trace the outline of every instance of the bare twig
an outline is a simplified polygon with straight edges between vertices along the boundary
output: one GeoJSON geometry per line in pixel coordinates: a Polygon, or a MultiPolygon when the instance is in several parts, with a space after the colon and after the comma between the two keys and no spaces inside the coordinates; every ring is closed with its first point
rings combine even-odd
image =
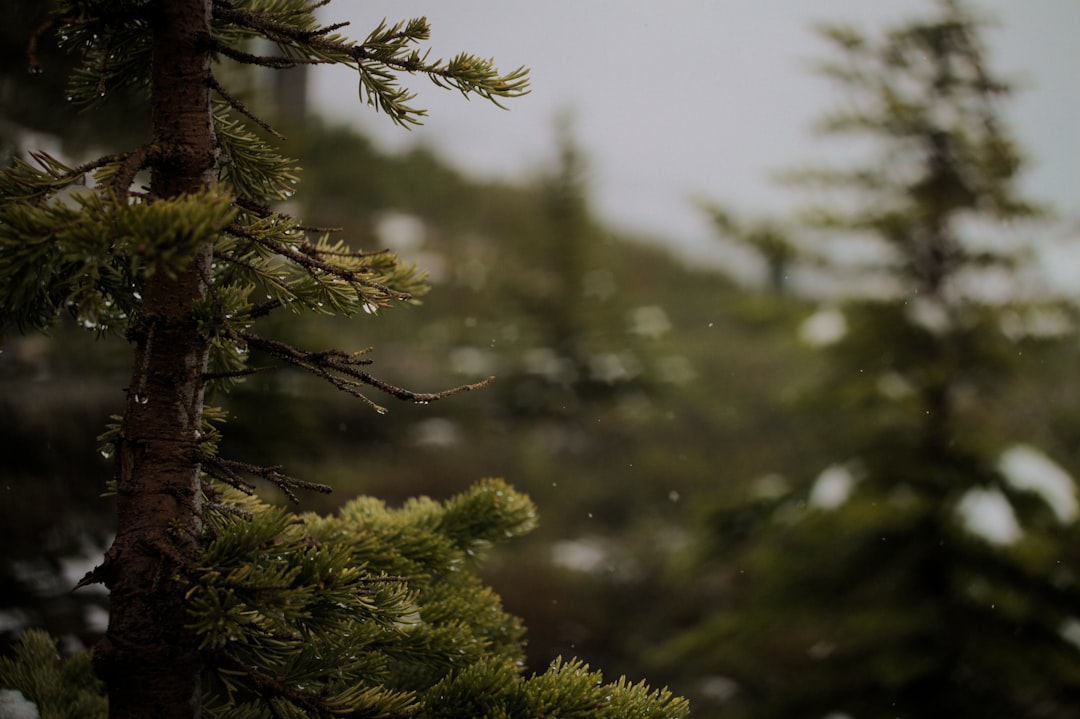
{"type": "Polygon", "coordinates": [[[153,158],[159,154],[160,148],[152,144],[142,146],[130,152],[124,154],[121,166],[117,173],[110,181],[109,186],[117,196],[121,196],[127,192],[137,173],[149,165],[153,158]]]}
{"type": "Polygon", "coordinates": [[[238,50],[227,44],[211,36],[206,36],[206,42],[211,50],[241,63],[276,69],[288,69],[303,65],[327,64],[325,60],[309,58],[258,55],[238,50]]]}
{"type": "Polygon", "coordinates": [[[281,368],[265,366],[251,367],[239,370],[216,372],[208,372],[203,374],[204,381],[210,381],[224,379],[229,379],[245,377],[266,372],[278,371],[281,368]]]}
{"type": "Polygon", "coordinates": [[[260,477],[276,485],[295,503],[300,503],[293,489],[297,489],[327,493],[333,491],[329,486],[290,476],[281,472],[282,466],[261,466],[224,458],[204,452],[199,452],[199,459],[207,473],[241,490],[251,493],[255,486],[243,478],[244,474],[260,477]]]}
{"type": "Polygon", "coordinates": [[[41,38],[48,34],[59,24],[60,20],[59,16],[50,13],[38,26],[32,33],[27,44],[27,69],[32,74],[40,74],[42,69],[38,55],[38,46],[41,38]]]}
{"type": "MultiPolygon", "coordinates": [[[[349,22],[339,22],[312,30],[303,30],[294,26],[272,20],[268,15],[242,10],[214,6],[214,18],[229,22],[242,27],[257,31],[264,36],[286,38],[299,44],[310,43],[313,38],[324,36],[349,25],[349,22]]],[[[330,0],[325,0],[301,12],[307,12],[327,4],[330,0]]]]}
{"type": "Polygon", "coordinates": [[[372,387],[400,400],[421,404],[427,404],[457,394],[482,388],[489,385],[496,379],[492,376],[475,383],[460,385],[443,391],[431,393],[421,393],[395,386],[377,378],[359,368],[359,366],[371,364],[371,360],[362,358],[369,350],[356,353],[347,353],[340,350],[313,352],[300,349],[286,343],[261,337],[249,332],[241,332],[237,336],[249,345],[293,366],[306,371],[326,381],[336,388],[360,399],[380,413],[386,413],[387,409],[375,403],[360,391],[362,386],[372,387]]]}
{"type": "Polygon", "coordinates": [[[264,120],[251,111],[245,104],[226,90],[217,80],[212,74],[208,81],[211,88],[216,92],[232,107],[277,139],[282,140],[288,139],[277,131],[264,120]]]}

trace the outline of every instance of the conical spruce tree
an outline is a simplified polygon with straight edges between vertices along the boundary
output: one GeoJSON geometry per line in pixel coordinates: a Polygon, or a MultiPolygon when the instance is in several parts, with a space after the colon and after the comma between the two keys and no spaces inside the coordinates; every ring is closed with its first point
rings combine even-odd
{"type": "Polygon", "coordinates": [[[1015,185],[1022,160],[999,111],[1010,87],[991,72],[982,42],[983,23],[959,2],[941,0],[934,15],[900,25],[877,40],[836,25],[824,30],[841,58],[824,69],[848,94],[848,102],[825,122],[827,131],[871,139],[881,154],[852,169],[799,173],[826,195],[813,217],[823,239],[859,243],[872,264],[837,270],[838,281],[874,278],[872,295],[855,297],[843,306],[848,333],[829,347],[830,372],[817,398],[817,422],[848,415],[854,429],[834,436],[835,466],[783,488],[774,478],[756,487],[756,498],[717,509],[710,519],[706,561],[717,570],[715,603],[683,637],[666,648],[667,658],[697,666],[706,693],[722,701],[717,717],[898,717],[1072,717],[1080,699],[1080,646],[1076,640],[1080,586],[1076,577],[1077,505],[1073,482],[1017,475],[1003,459],[1011,445],[1039,432],[1016,424],[1003,413],[1011,382],[1023,372],[1039,372],[1036,357],[1050,340],[1025,332],[1029,320],[1049,311],[1064,319],[1061,338],[1075,342],[1072,320],[1061,305],[1018,292],[1024,250],[1013,233],[1037,209],[1019,196],[1015,185]]]}
{"type": "Polygon", "coordinates": [[[69,87],[72,98],[91,109],[118,88],[135,88],[150,97],[152,136],[144,145],[73,168],[42,152],[16,161],[0,175],[0,298],[4,331],[45,329],[66,313],[94,332],[121,332],[135,347],[124,415],[102,438],[116,459],[117,534],[102,563],[79,583],[103,582],[111,592],[109,632],[93,652],[94,680],[84,659],[58,668],[42,635],[29,633],[17,657],[0,663],[0,683],[38,705],[43,716],[101,716],[105,692],[109,717],[364,717],[685,716],[685,701],[623,680],[610,684],[578,662],[558,662],[540,676],[523,677],[520,626],[472,573],[483,547],[526,530],[536,521],[530,501],[495,479],[442,504],[418,499],[395,511],[370,498],[354,500],[333,517],[297,515],[254,499],[252,481],[261,477],[294,498],[297,491],[330,489],[286,474],[279,466],[238,463],[216,453],[224,413],[204,403],[207,393],[261,371],[282,368],[307,372],[385,413],[365,392],[374,389],[406,401],[426,403],[481,386],[485,381],[430,394],[392,386],[369,373],[366,351],[299,348],[259,332],[259,321],[273,313],[364,315],[416,297],[425,289],[417,269],[386,252],[362,253],[274,208],[295,191],[297,169],[266,140],[276,134],[219,82],[230,63],[283,69],[301,64],[343,64],[357,71],[361,98],[404,126],[423,116],[399,81],[402,74],[425,75],[438,85],[498,102],[527,92],[526,69],[500,74],[490,61],[466,54],[435,61],[417,47],[430,33],[425,19],[380,25],[361,42],[350,41],[314,15],[326,3],[303,0],[63,0],[34,38],[31,47],[54,35],[80,58],[69,87]]]}
{"type": "Polygon", "coordinates": [[[507,383],[499,383],[520,419],[552,419],[573,424],[580,421],[587,404],[614,398],[639,389],[644,384],[637,349],[611,329],[623,325],[626,312],[610,267],[602,256],[603,230],[596,225],[589,206],[587,157],[574,138],[571,116],[562,114],[556,121],[557,160],[536,179],[539,199],[534,235],[518,239],[519,246],[507,250],[499,266],[512,265],[516,270],[496,279],[496,287],[505,291],[513,305],[513,312],[526,338],[525,350],[512,359],[507,383]]]}
{"type": "Polygon", "coordinates": [[[707,215],[721,239],[746,247],[759,256],[765,265],[768,290],[778,295],[788,292],[791,281],[790,274],[801,260],[808,259],[806,251],[798,246],[791,236],[791,230],[782,223],[768,218],[751,220],[741,218],[732,210],[712,201],[698,202],[700,209],[707,215]]]}

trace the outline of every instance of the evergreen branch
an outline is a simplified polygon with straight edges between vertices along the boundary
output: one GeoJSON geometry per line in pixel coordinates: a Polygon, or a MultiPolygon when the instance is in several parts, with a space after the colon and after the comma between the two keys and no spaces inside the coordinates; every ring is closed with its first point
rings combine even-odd
{"type": "Polygon", "coordinates": [[[330,61],[319,58],[301,57],[293,57],[257,55],[236,49],[216,38],[209,36],[205,38],[210,50],[241,63],[274,69],[290,69],[302,65],[310,65],[325,64],[330,61]]]}
{"type": "Polygon", "coordinates": [[[198,460],[221,474],[208,473],[243,491],[255,489],[253,485],[242,478],[244,474],[257,476],[277,486],[295,503],[300,503],[293,489],[300,489],[329,494],[333,489],[326,485],[282,474],[280,465],[270,466],[260,466],[236,460],[231,460],[200,451],[198,460]]]}
{"type": "MultiPolygon", "coordinates": [[[[350,251],[346,251],[321,249],[306,240],[300,247],[300,251],[312,257],[323,256],[328,256],[361,259],[392,253],[389,249],[350,251]]],[[[306,231],[326,232],[326,229],[301,227],[306,231]]]]}
{"type": "Polygon", "coordinates": [[[117,197],[121,196],[126,194],[137,173],[148,166],[152,159],[160,155],[160,148],[155,145],[144,145],[131,152],[125,153],[122,157],[122,161],[116,173],[109,181],[110,188],[117,197]]]}
{"type": "MultiPolygon", "coordinates": [[[[245,509],[232,504],[222,503],[208,500],[203,509],[210,509],[239,517],[248,520],[252,519],[256,514],[250,510],[245,509]]],[[[204,490],[210,485],[204,484],[204,490]]]]}
{"type": "Polygon", "coordinates": [[[222,157],[220,179],[231,185],[238,196],[245,196],[264,203],[286,199],[293,194],[297,181],[295,161],[281,156],[276,149],[251,130],[246,122],[232,118],[233,107],[223,99],[212,102],[216,135],[222,157]]]}
{"type": "MultiPolygon", "coordinates": [[[[207,459],[202,459],[203,464],[202,469],[203,473],[210,477],[226,484],[249,496],[254,496],[256,486],[244,479],[242,475],[227,468],[212,463],[207,459]]],[[[200,458],[208,458],[214,456],[207,453],[201,453],[200,458]]]]}
{"type": "MultiPolygon", "coordinates": [[[[226,252],[215,248],[212,253],[213,259],[218,260],[244,268],[255,274],[260,273],[260,269],[251,262],[230,252],[226,252]]],[[[209,278],[205,278],[209,282],[209,278]]]]}
{"type": "Polygon", "coordinates": [[[339,350],[332,350],[320,352],[308,352],[279,341],[263,338],[248,332],[239,333],[239,338],[250,346],[260,350],[286,363],[310,373],[326,381],[336,388],[359,399],[380,414],[385,414],[387,409],[377,404],[359,391],[359,387],[367,383],[360,377],[349,379],[338,376],[334,372],[352,376],[361,372],[354,367],[361,364],[370,364],[371,360],[362,360],[358,357],[365,352],[349,354],[339,350]]]}
{"type": "MultiPolygon", "coordinates": [[[[148,144],[131,151],[108,154],[74,167],[67,167],[62,162],[43,151],[29,152],[30,156],[50,179],[43,183],[53,185],[54,190],[75,182],[87,174],[113,164],[119,163],[118,167],[107,175],[108,185],[117,196],[125,194],[138,170],[144,169],[160,152],[157,145],[148,144]]],[[[40,189],[45,178],[40,174],[34,178],[26,177],[11,169],[3,170],[3,175],[21,186],[34,189],[40,189]]]]}
{"type": "Polygon", "coordinates": [[[248,313],[248,317],[253,320],[267,316],[274,310],[285,306],[280,300],[268,300],[252,306],[248,313]]]}
{"type": "Polygon", "coordinates": [[[261,219],[267,218],[275,214],[269,205],[251,198],[240,196],[236,196],[235,201],[238,207],[254,214],[261,219]]]}
{"type": "MultiPolygon", "coordinates": [[[[305,268],[316,279],[318,270],[353,283],[381,291],[388,297],[401,300],[407,300],[412,299],[412,294],[395,290],[384,284],[359,276],[355,271],[343,268],[318,260],[315,252],[308,252],[298,251],[281,243],[270,240],[255,240],[275,252],[284,256],[305,268]]],[[[309,242],[304,244],[312,247],[309,242]]]]}
{"type": "MultiPolygon", "coordinates": [[[[264,275],[263,271],[253,263],[234,254],[215,249],[213,253],[213,259],[238,266],[257,276],[264,275]]],[[[284,303],[278,299],[271,299],[251,306],[247,314],[248,318],[252,320],[264,317],[274,310],[283,307],[284,303]]],[[[222,304],[215,291],[215,303],[223,318],[225,314],[222,304]]],[[[204,279],[209,287],[213,289],[214,285],[207,275],[204,279]]]]}
{"type": "Polygon", "coordinates": [[[381,291],[386,297],[401,300],[410,300],[413,296],[409,293],[395,290],[383,283],[366,278],[356,271],[322,261],[316,256],[321,254],[357,258],[373,256],[369,254],[355,254],[318,250],[306,240],[301,250],[294,249],[285,244],[263,237],[257,236],[239,223],[232,223],[225,229],[232,234],[251,240],[276,254],[280,255],[302,267],[316,282],[321,282],[320,273],[324,273],[346,281],[353,286],[358,285],[381,291]]]}
{"type": "Polygon", "coordinates": [[[220,651],[213,654],[214,661],[221,668],[240,673],[247,677],[258,695],[268,702],[270,697],[280,697],[299,707],[320,717],[329,717],[336,713],[333,708],[315,696],[287,684],[277,678],[273,677],[246,663],[226,651],[220,651]]]}
{"type": "MultiPolygon", "coordinates": [[[[70,169],[64,176],[73,178],[85,175],[89,173],[103,168],[111,164],[127,162],[132,155],[144,151],[150,153],[150,146],[146,146],[127,151],[108,154],[70,169]]],[[[52,157],[48,158],[55,164],[60,164],[52,157]]],[[[36,160],[38,154],[43,155],[46,153],[32,153],[36,160]]]]}
{"type": "MultiPolygon", "coordinates": [[[[240,208],[252,213],[262,220],[274,216],[290,220],[294,219],[290,215],[273,210],[269,205],[247,197],[237,196],[235,201],[240,208]]],[[[296,229],[307,232],[326,234],[343,231],[343,227],[325,227],[301,225],[297,224],[296,229]]],[[[371,251],[370,255],[382,254],[390,250],[371,251]]],[[[323,254],[331,254],[329,251],[323,254]]]]}
{"type": "Polygon", "coordinates": [[[99,64],[97,70],[97,83],[95,87],[95,94],[100,97],[105,95],[106,91],[106,79],[109,75],[109,63],[113,54],[112,49],[114,46],[114,33],[109,32],[104,34],[104,39],[105,47],[99,54],[99,64]]]}
{"type": "MultiPolygon", "coordinates": [[[[350,22],[340,22],[310,30],[305,30],[298,27],[270,19],[267,15],[245,10],[239,10],[215,5],[213,12],[214,18],[254,31],[269,39],[286,38],[298,44],[306,44],[318,37],[327,35],[347,26],[350,22]]],[[[292,16],[311,13],[317,8],[328,4],[329,0],[324,0],[314,5],[291,13],[292,16]]]]}
{"type": "MultiPolygon", "coordinates": [[[[344,228],[339,226],[335,227],[326,227],[300,224],[296,228],[305,232],[327,235],[344,231],[344,228]]],[[[373,251],[369,254],[381,254],[389,250],[381,250],[379,251],[373,251]]]]}
{"type": "Polygon", "coordinates": [[[39,199],[62,189],[73,183],[79,182],[86,174],[126,158],[129,153],[115,153],[106,155],[72,168],[44,151],[31,151],[28,156],[39,166],[40,170],[20,159],[16,159],[12,166],[0,172],[0,176],[18,186],[32,191],[23,199],[39,199]]]}
{"type": "MultiPolygon", "coordinates": [[[[264,594],[287,592],[296,588],[293,584],[287,583],[271,584],[261,584],[249,581],[232,580],[225,578],[216,581],[217,586],[246,592],[256,596],[264,594]]],[[[401,576],[381,576],[377,577],[364,577],[359,580],[362,584],[406,584],[410,583],[410,578],[401,576]]],[[[304,546],[320,546],[321,542],[316,539],[309,537],[304,540],[304,546]]],[[[362,587],[358,590],[361,595],[369,595],[374,594],[374,589],[367,587],[362,587]]],[[[284,634],[280,636],[295,640],[300,639],[300,635],[292,634],[284,634]]]]}
{"type": "Polygon", "coordinates": [[[382,583],[407,584],[411,581],[410,577],[400,576],[380,576],[378,577],[365,577],[362,581],[366,583],[382,583]]]}
{"type": "Polygon", "coordinates": [[[202,375],[204,381],[212,381],[222,379],[227,379],[240,378],[268,372],[278,371],[281,368],[266,366],[260,366],[258,367],[250,367],[238,370],[215,372],[207,372],[202,375]]]}
{"type": "Polygon", "coordinates": [[[31,34],[26,47],[27,70],[31,74],[37,75],[43,72],[38,55],[37,51],[40,40],[47,34],[56,28],[61,23],[61,18],[57,15],[53,14],[49,14],[38,26],[31,34]]]}
{"type": "Polygon", "coordinates": [[[87,108],[98,106],[110,89],[129,88],[135,90],[146,90],[150,83],[149,69],[152,52],[152,35],[149,31],[152,5],[148,3],[111,3],[107,2],[79,3],[68,2],[55,4],[69,6],[56,13],[62,27],[59,34],[60,46],[82,58],[69,77],[68,90],[70,99],[87,108]]]}
{"type": "Polygon", "coordinates": [[[218,6],[214,8],[214,19],[277,43],[285,55],[271,56],[257,55],[237,49],[218,37],[206,38],[210,49],[238,62],[276,69],[328,63],[353,65],[360,75],[361,93],[369,104],[377,106],[399,125],[417,124],[426,111],[407,105],[416,96],[399,85],[393,73],[424,74],[439,87],[458,90],[464,95],[476,94],[505,109],[498,99],[518,97],[529,93],[528,69],[523,67],[501,75],[492,60],[461,53],[448,60],[428,60],[429,54],[410,47],[430,37],[430,29],[425,18],[416,18],[389,26],[384,21],[361,43],[355,43],[334,33],[349,23],[339,23],[313,28],[276,20],[267,13],[218,6]]]}
{"type": "Polygon", "coordinates": [[[219,650],[212,653],[210,657],[211,663],[221,669],[247,677],[257,696],[265,701],[268,707],[277,715],[277,711],[270,700],[274,697],[284,699],[314,716],[327,719],[339,716],[353,717],[357,719],[374,716],[382,716],[388,719],[411,719],[416,714],[400,710],[380,711],[370,707],[362,707],[349,711],[347,706],[336,705],[322,696],[318,696],[288,684],[282,678],[272,676],[249,664],[225,650],[219,650]]]}
{"type": "Polygon", "coordinates": [[[495,382],[495,376],[490,376],[478,382],[461,385],[434,393],[419,393],[391,385],[368,375],[364,381],[374,387],[400,400],[408,401],[418,404],[427,404],[450,396],[483,388],[495,382]]]}
{"type": "Polygon", "coordinates": [[[264,120],[251,111],[244,103],[230,93],[219,83],[215,77],[211,74],[208,81],[211,88],[221,96],[230,106],[255,123],[265,131],[277,139],[283,141],[287,139],[286,137],[277,131],[264,120]]]}
{"type": "Polygon", "coordinates": [[[249,332],[237,333],[237,338],[252,347],[325,380],[338,389],[359,398],[381,414],[385,414],[387,409],[373,402],[359,391],[361,386],[371,386],[397,399],[418,404],[427,404],[453,395],[486,387],[495,380],[493,376],[475,383],[460,385],[443,391],[431,393],[420,393],[387,383],[358,368],[358,366],[371,364],[371,360],[361,358],[368,350],[355,353],[347,353],[337,349],[317,352],[302,350],[286,343],[261,337],[249,332]]]}

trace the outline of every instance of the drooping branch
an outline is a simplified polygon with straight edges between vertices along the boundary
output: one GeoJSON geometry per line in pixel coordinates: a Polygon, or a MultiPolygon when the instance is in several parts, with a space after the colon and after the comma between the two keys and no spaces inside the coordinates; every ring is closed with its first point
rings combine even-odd
{"type": "Polygon", "coordinates": [[[27,69],[31,74],[40,74],[42,70],[37,50],[40,42],[43,37],[51,32],[60,25],[62,18],[55,14],[50,13],[35,29],[29,38],[26,51],[27,69]]]}
{"type": "Polygon", "coordinates": [[[239,370],[215,372],[207,372],[203,374],[203,379],[208,382],[216,380],[227,379],[236,379],[279,370],[281,368],[275,367],[261,366],[255,367],[248,367],[239,370]]]}
{"type": "Polygon", "coordinates": [[[461,385],[443,391],[431,393],[421,393],[395,386],[377,378],[358,367],[371,364],[372,360],[364,357],[371,349],[351,353],[340,350],[309,351],[300,349],[281,341],[264,338],[249,332],[238,332],[235,339],[288,364],[322,379],[338,389],[360,399],[381,414],[385,414],[388,410],[369,399],[360,389],[366,386],[374,388],[397,399],[418,404],[426,404],[464,392],[476,390],[491,384],[496,379],[492,376],[478,382],[461,385]]]}
{"type": "Polygon", "coordinates": [[[305,480],[282,473],[281,465],[269,466],[260,466],[235,460],[226,459],[200,450],[197,458],[206,474],[248,494],[254,493],[255,486],[245,479],[245,475],[260,477],[281,489],[292,502],[300,503],[293,489],[313,491],[321,493],[330,493],[332,488],[323,484],[305,480]]]}

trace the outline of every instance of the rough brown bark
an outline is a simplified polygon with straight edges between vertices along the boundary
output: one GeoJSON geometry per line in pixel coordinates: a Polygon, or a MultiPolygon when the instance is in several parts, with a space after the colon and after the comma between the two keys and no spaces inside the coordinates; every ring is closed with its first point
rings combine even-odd
{"type": "MultiPolygon", "coordinates": [[[[95,666],[108,686],[110,718],[190,719],[200,715],[200,663],[195,639],[186,627],[185,578],[197,558],[201,533],[201,496],[197,454],[208,346],[193,317],[193,307],[205,293],[210,254],[208,245],[188,268],[172,278],[159,270],[145,281],[143,310],[130,335],[136,350],[121,439],[118,443],[117,535],[104,564],[104,578],[112,593],[109,632],[95,652],[95,666]]],[[[211,0],[161,0],[151,5],[153,42],[152,93],[153,139],[151,197],[166,198],[199,190],[216,180],[217,153],[210,110],[208,34],[211,0]]]]}

